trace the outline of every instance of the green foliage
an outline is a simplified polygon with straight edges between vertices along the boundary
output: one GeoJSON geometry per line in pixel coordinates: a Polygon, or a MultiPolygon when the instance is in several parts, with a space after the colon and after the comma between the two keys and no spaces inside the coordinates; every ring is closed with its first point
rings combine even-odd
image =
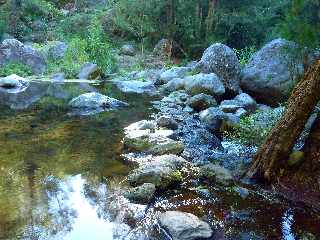
{"type": "Polygon", "coordinates": [[[78,38],[72,38],[68,43],[68,49],[63,59],[58,61],[54,61],[50,59],[49,58],[48,69],[48,73],[57,72],[63,72],[65,73],[67,78],[75,78],[84,64],[89,61],[89,57],[87,51],[86,53],[87,43],[85,40],[78,38]]]}
{"type": "Polygon", "coordinates": [[[62,12],[53,5],[50,1],[40,0],[23,0],[22,3],[21,10],[23,14],[22,18],[24,22],[29,21],[39,20],[39,19],[47,21],[51,21],[58,18],[62,17],[62,12]]]}
{"type": "Polygon", "coordinates": [[[8,76],[12,74],[15,74],[24,77],[32,75],[32,71],[31,67],[28,66],[20,63],[10,63],[3,66],[1,66],[0,71],[0,77],[3,77],[8,76]]]}
{"type": "Polygon", "coordinates": [[[241,65],[241,66],[245,66],[249,61],[253,55],[257,50],[256,47],[252,46],[250,47],[246,47],[242,49],[238,50],[239,49],[234,49],[235,53],[236,53],[238,58],[241,65]]]}
{"type": "Polygon", "coordinates": [[[240,124],[231,131],[230,132],[226,132],[226,136],[245,145],[258,146],[262,144],[274,126],[282,115],[282,110],[269,110],[264,112],[259,111],[256,113],[246,117],[244,117],[240,120],[240,124]]]}
{"type": "Polygon", "coordinates": [[[8,19],[9,15],[8,14],[8,10],[7,5],[3,5],[5,6],[0,6],[0,41],[2,36],[7,30],[8,24],[8,19]]]}
{"type": "Polygon", "coordinates": [[[116,4],[116,8],[114,20],[120,31],[121,31],[129,36],[136,37],[144,42],[154,42],[161,38],[166,37],[173,40],[183,49],[191,55],[198,55],[203,49],[213,42],[221,41],[232,47],[239,49],[249,46],[259,46],[265,41],[267,34],[274,24],[278,23],[287,0],[265,0],[257,1],[253,0],[237,1],[216,1],[202,0],[198,1],[188,0],[173,0],[169,1],[155,0],[146,1],[140,0],[119,0],[116,4]]]}
{"type": "Polygon", "coordinates": [[[278,26],[278,30],[283,37],[290,40],[296,41],[302,45],[312,47],[314,48],[320,45],[320,14],[319,16],[320,0],[293,0],[283,22],[278,26]]]}
{"type": "Polygon", "coordinates": [[[98,65],[107,72],[109,73],[113,72],[116,66],[114,57],[112,55],[111,50],[111,46],[106,34],[103,31],[103,29],[101,24],[98,20],[94,20],[96,21],[93,21],[88,30],[88,35],[86,41],[87,43],[86,50],[89,56],[89,59],[98,65]]]}

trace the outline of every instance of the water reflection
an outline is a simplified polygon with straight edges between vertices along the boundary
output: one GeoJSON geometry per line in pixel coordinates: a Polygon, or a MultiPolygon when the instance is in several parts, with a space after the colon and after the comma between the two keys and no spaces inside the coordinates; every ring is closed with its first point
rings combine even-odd
{"type": "Polygon", "coordinates": [[[294,234],[292,232],[292,227],[294,218],[293,213],[290,209],[285,212],[283,217],[282,220],[283,220],[282,225],[283,240],[295,240],[294,234]]]}
{"type": "MultiPolygon", "coordinates": [[[[70,210],[71,209],[73,213],[73,217],[71,225],[67,234],[61,231],[54,237],[49,239],[56,240],[75,240],[84,239],[107,240],[112,240],[112,230],[113,224],[107,220],[102,218],[98,216],[98,207],[90,204],[89,200],[85,196],[85,191],[84,187],[86,182],[80,175],[76,175],[78,176],[71,177],[65,182],[60,183],[58,187],[62,190],[53,198],[49,200],[49,205],[50,211],[61,213],[65,211],[61,206],[62,201],[65,208],[70,210]]],[[[98,191],[102,195],[107,193],[104,185],[101,185],[98,191]]],[[[66,219],[63,213],[60,218],[66,219]]]]}
{"type": "Polygon", "coordinates": [[[124,96],[108,87],[102,86],[97,87],[101,92],[118,99],[130,102],[132,107],[117,111],[101,113],[97,115],[83,118],[73,117],[68,116],[68,110],[65,106],[71,98],[88,91],[92,91],[91,87],[71,83],[55,85],[35,84],[21,95],[11,96],[0,94],[0,146],[0,239],[10,240],[17,239],[35,240],[78,239],[103,239],[107,240],[112,239],[112,225],[107,219],[107,215],[102,206],[106,200],[106,189],[102,188],[106,177],[125,176],[129,169],[121,161],[120,155],[122,146],[123,128],[131,123],[144,118],[150,114],[146,99],[128,95],[124,96]]]}

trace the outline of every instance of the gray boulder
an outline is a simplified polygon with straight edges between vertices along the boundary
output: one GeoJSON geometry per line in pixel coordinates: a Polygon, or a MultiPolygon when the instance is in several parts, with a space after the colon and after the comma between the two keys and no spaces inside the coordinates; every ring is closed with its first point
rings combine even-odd
{"type": "Polygon", "coordinates": [[[160,127],[167,128],[173,130],[174,130],[178,129],[179,125],[178,124],[172,117],[166,116],[160,116],[157,120],[157,125],[160,127]]]}
{"type": "Polygon", "coordinates": [[[174,78],[167,83],[163,85],[161,89],[165,92],[171,92],[180,90],[184,89],[185,85],[185,79],[183,78],[174,78]]]}
{"type": "Polygon", "coordinates": [[[120,50],[120,53],[124,55],[133,56],[136,54],[136,50],[133,45],[129,44],[126,44],[122,46],[120,50]]]}
{"type": "Polygon", "coordinates": [[[154,196],[156,189],[155,185],[151,183],[145,183],[140,186],[130,189],[126,192],[124,196],[128,199],[133,202],[140,203],[149,203],[154,196]]]}
{"type": "Polygon", "coordinates": [[[248,111],[252,112],[256,111],[258,106],[255,100],[249,95],[245,93],[242,93],[238,95],[233,99],[236,101],[240,103],[242,107],[248,111]]]}
{"type": "Polygon", "coordinates": [[[149,154],[157,155],[168,154],[178,154],[182,152],[184,148],[184,144],[180,141],[178,141],[168,138],[173,135],[173,130],[161,130],[151,131],[150,129],[142,130],[132,130],[130,125],[128,130],[127,127],[125,136],[123,140],[124,145],[127,150],[132,151],[145,152],[149,154]]]}
{"type": "Polygon", "coordinates": [[[87,63],[83,65],[78,75],[78,78],[81,79],[85,79],[92,80],[99,79],[101,76],[102,72],[100,68],[99,68],[97,64],[91,63],[87,63]]]}
{"type": "Polygon", "coordinates": [[[201,112],[200,113],[200,118],[203,122],[207,124],[210,130],[214,132],[219,133],[229,127],[232,127],[236,125],[240,122],[240,118],[236,115],[231,113],[226,113],[222,111],[219,107],[211,107],[201,112]]]}
{"type": "Polygon", "coordinates": [[[136,169],[135,169],[129,174],[128,179],[129,183],[133,185],[138,185],[146,183],[153,183],[157,187],[162,188],[166,187],[172,183],[181,180],[179,174],[177,174],[180,169],[189,163],[184,159],[175,155],[164,155],[158,156],[153,158],[150,162],[146,162],[136,169]]]}
{"type": "Polygon", "coordinates": [[[151,95],[155,95],[157,91],[155,85],[154,87],[154,83],[150,81],[146,81],[146,82],[136,80],[126,81],[116,80],[118,81],[113,81],[117,84],[116,85],[122,92],[127,93],[146,94],[151,95]]]}
{"type": "Polygon", "coordinates": [[[238,95],[232,100],[226,100],[222,101],[219,107],[223,112],[230,113],[235,113],[240,109],[244,109],[249,113],[251,113],[257,110],[257,104],[255,100],[252,97],[245,93],[242,93],[238,95]]]}
{"type": "Polygon", "coordinates": [[[164,97],[161,101],[168,103],[173,103],[175,104],[184,106],[186,103],[186,102],[190,96],[183,90],[179,90],[171,93],[166,97],[164,97]]]}
{"type": "Polygon", "coordinates": [[[15,39],[5,39],[0,45],[0,66],[15,62],[27,65],[31,68],[34,74],[41,74],[45,72],[46,70],[47,65],[45,59],[40,52],[33,48],[33,47],[25,45],[19,41],[15,39]]]}
{"type": "Polygon", "coordinates": [[[186,104],[198,112],[206,109],[210,107],[217,106],[217,102],[216,101],[211,95],[207,95],[207,94],[202,93],[192,97],[187,100],[186,104]]]}
{"type": "Polygon", "coordinates": [[[242,71],[241,76],[241,87],[258,101],[266,104],[275,105],[286,100],[289,95],[291,90],[295,84],[304,73],[304,64],[305,54],[301,53],[299,46],[293,42],[282,39],[276,39],[266,45],[254,55],[242,71]]]}
{"type": "Polygon", "coordinates": [[[210,163],[206,165],[200,167],[199,175],[202,177],[209,178],[214,178],[217,183],[224,185],[228,185],[233,182],[233,177],[230,171],[227,169],[221,166],[214,164],[210,163]]]}
{"type": "Polygon", "coordinates": [[[140,71],[135,74],[133,78],[136,80],[149,81],[153,82],[155,85],[159,85],[160,83],[160,78],[161,74],[165,71],[162,69],[149,69],[141,71],[140,71]]]}
{"type": "Polygon", "coordinates": [[[216,43],[207,48],[198,64],[198,68],[200,68],[202,73],[215,73],[220,79],[223,83],[225,87],[227,92],[233,94],[238,94],[240,90],[240,73],[241,69],[240,64],[237,57],[235,53],[232,49],[225,45],[220,43],[216,43]]]}
{"type": "Polygon", "coordinates": [[[209,74],[205,74],[201,73],[193,76],[186,77],[185,82],[185,90],[191,95],[196,95],[202,93],[208,94],[218,98],[222,96],[225,92],[225,87],[216,74],[213,73],[209,74]]]}
{"type": "Polygon", "coordinates": [[[102,110],[100,111],[107,110],[111,110],[116,109],[120,107],[124,107],[129,105],[128,104],[124,102],[118,100],[95,92],[90,92],[92,93],[86,93],[79,96],[73,99],[69,102],[69,106],[73,108],[86,110],[90,111],[91,110],[102,110]]]}
{"type": "Polygon", "coordinates": [[[68,45],[64,42],[59,41],[51,42],[48,50],[48,57],[54,60],[58,60],[63,59],[67,51],[68,47],[68,45]]]}
{"type": "Polygon", "coordinates": [[[159,215],[159,220],[160,224],[171,236],[173,240],[188,240],[207,239],[211,237],[213,233],[212,229],[210,228],[209,224],[201,220],[196,216],[192,214],[178,211],[167,211],[159,215]]]}
{"type": "Polygon", "coordinates": [[[168,83],[171,80],[175,78],[183,78],[187,76],[192,70],[192,68],[186,67],[174,67],[164,72],[160,75],[160,80],[162,84],[168,83]]]}

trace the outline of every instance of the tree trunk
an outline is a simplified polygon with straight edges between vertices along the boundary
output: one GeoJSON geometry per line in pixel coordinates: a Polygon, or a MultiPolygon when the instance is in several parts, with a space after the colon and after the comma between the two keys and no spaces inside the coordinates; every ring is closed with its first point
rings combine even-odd
{"type": "Polygon", "coordinates": [[[288,101],[288,105],[284,115],[270,133],[265,142],[259,149],[253,159],[253,164],[247,172],[247,176],[251,178],[259,178],[268,182],[274,182],[280,174],[281,169],[285,169],[287,166],[287,161],[290,154],[297,139],[300,135],[308,119],[320,98],[320,60],[318,60],[307,72],[302,80],[297,85],[293,91],[288,101]]]}

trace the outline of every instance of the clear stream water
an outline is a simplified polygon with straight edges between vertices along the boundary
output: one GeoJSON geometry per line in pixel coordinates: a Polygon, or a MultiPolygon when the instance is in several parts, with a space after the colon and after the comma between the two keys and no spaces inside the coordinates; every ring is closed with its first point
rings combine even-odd
{"type": "MultiPolygon", "coordinates": [[[[109,193],[108,182],[118,182],[125,178],[130,168],[121,160],[123,128],[136,121],[148,118],[153,111],[148,97],[132,95],[122,95],[110,86],[89,86],[85,84],[50,84],[35,84],[33,90],[19,97],[0,96],[1,111],[0,124],[0,239],[65,240],[113,240],[113,229],[117,226],[112,223],[108,212],[104,206],[109,193]],[[79,117],[69,113],[66,104],[70,99],[80,93],[94,90],[96,88],[108,95],[130,103],[131,107],[111,112],[104,112],[93,116],[79,117]],[[12,111],[8,104],[17,109],[12,111]]],[[[281,199],[276,199],[260,190],[249,186],[251,193],[248,197],[244,198],[229,189],[222,189],[209,185],[203,194],[193,190],[169,191],[158,196],[154,201],[152,207],[158,210],[176,209],[190,212],[203,217],[218,229],[215,239],[281,239],[286,240],[313,239],[304,237],[311,233],[320,240],[320,217],[309,209],[281,199]]]]}

